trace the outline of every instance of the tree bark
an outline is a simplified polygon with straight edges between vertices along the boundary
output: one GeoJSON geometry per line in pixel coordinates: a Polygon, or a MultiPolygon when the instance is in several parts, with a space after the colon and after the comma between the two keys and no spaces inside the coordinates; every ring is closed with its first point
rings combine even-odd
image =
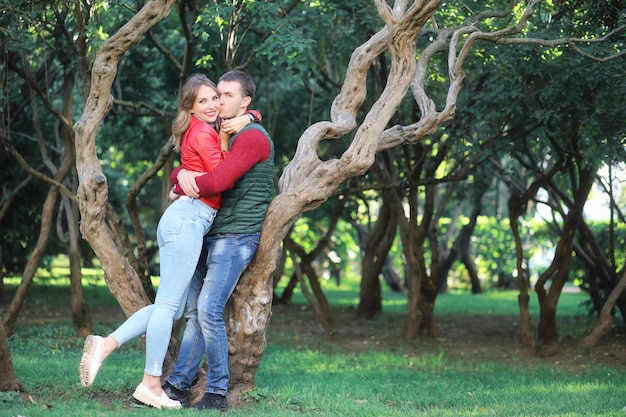
{"type": "Polygon", "coordinates": [[[516,266],[519,292],[518,299],[518,305],[520,312],[520,332],[521,344],[526,348],[530,348],[534,345],[531,324],[531,319],[529,307],[530,299],[529,291],[524,279],[524,269],[523,265],[524,257],[524,253],[523,246],[519,230],[518,218],[522,213],[523,209],[527,203],[527,199],[520,196],[513,195],[509,202],[509,220],[512,233],[515,241],[516,257],[516,266]]]}
{"type": "Polygon", "coordinates": [[[298,282],[298,278],[295,272],[290,276],[288,283],[284,288],[282,294],[279,296],[275,295],[273,299],[275,304],[288,304],[291,302],[295,288],[297,287],[298,282]]]}
{"type": "Polygon", "coordinates": [[[0,392],[17,391],[23,393],[24,389],[14,370],[7,338],[7,334],[1,320],[0,322],[0,375],[3,375],[0,379],[0,392]]]}
{"type": "MultiPolygon", "coordinates": [[[[471,290],[472,294],[478,294],[483,293],[475,264],[471,254],[471,237],[475,229],[477,218],[480,213],[481,207],[478,203],[474,209],[470,218],[470,222],[466,225],[462,227],[453,245],[439,265],[437,272],[438,291],[441,292],[444,279],[447,283],[447,278],[450,269],[455,260],[459,258],[467,270],[471,286],[471,290]]],[[[487,190],[486,186],[483,190],[487,190]]]]}
{"type": "MultiPolygon", "coordinates": [[[[318,122],[307,129],[300,138],[294,158],[284,171],[279,182],[279,193],[270,205],[262,233],[259,249],[253,261],[241,278],[232,298],[228,316],[231,381],[231,399],[240,398],[242,391],[254,387],[254,377],[266,345],[265,330],[271,317],[272,285],[270,278],[280,257],[279,244],[302,212],[319,206],[347,179],[364,173],[373,163],[376,152],[397,145],[398,136],[384,136],[383,130],[395,112],[408,89],[416,69],[415,52],[415,36],[440,5],[440,0],[415,3],[405,14],[403,10],[392,10],[383,2],[377,2],[380,14],[388,25],[353,53],[342,90],[335,100],[331,112],[331,122],[318,122]],[[380,97],[372,106],[350,145],[341,158],[321,161],[315,151],[320,140],[341,137],[356,126],[355,115],[365,96],[365,78],[372,63],[387,47],[391,49],[392,65],[387,85],[380,97]]],[[[447,108],[443,116],[439,113],[424,118],[418,123],[420,132],[430,134],[440,125],[433,120],[452,117],[452,109],[447,108]]],[[[410,137],[416,141],[424,137],[418,135],[410,137]]],[[[402,135],[404,141],[409,135],[402,135]]]]}
{"type": "Polygon", "coordinates": [[[127,316],[150,303],[139,277],[126,258],[121,254],[112,237],[106,223],[108,192],[106,179],[96,153],[95,141],[96,133],[103,118],[109,112],[112,103],[111,90],[120,58],[130,49],[140,41],[142,37],[149,29],[167,16],[174,4],[174,0],[147,1],[138,13],[112,36],[108,38],[98,52],[92,67],[91,82],[83,113],[75,126],[77,157],[77,168],[80,185],[77,193],[80,201],[81,223],[81,232],[90,245],[101,262],[105,279],[113,296],[114,296],[127,316]]]}
{"type": "MultiPolygon", "coordinates": [[[[5,199],[0,201],[0,222],[8,211],[12,204],[19,195],[19,192],[25,187],[33,181],[33,176],[29,175],[17,185],[5,199]]],[[[4,280],[4,273],[3,254],[4,236],[0,236],[0,305],[4,305],[6,301],[5,285],[4,280]]],[[[0,141],[4,144],[5,139],[2,133],[0,133],[0,141]]]]}
{"type": "Polygon", "coordinates": [[[51,187],[49,191],[43,206],[40,231],[38,239],[34,249],[26,265],[19,285],[14,296],[6,310],[3,316],[3,325],[7,335],[11,335],[15,326],[19,312],[25,300],[32,281],[47,247],[48,241],[54,218],[54,211],[59,194],[59,190],[55,187],[51,187]]]}
{"type": "Polygon", "coordinates": [[[609,330],[613,321],[613,309],[617,300],[623,293],[626,288],[626,272],[625,272],[618,283],[608,297],[601,311],[599,320],[597,325],[590,334],[581,341],[578,346],[582,348],[593,348],[599,341],[609,330]]]}
{"type": "Polygon", "coordinates": [[[70,266],[70,302],[72,314],[72,322],[74,330],[78,336],[85,337],[92,333],[92,318],[91,313],[84,299],[82,283],[82,265],[81,261],[82,257],[79,248],[78,213],[78,208],[66,198],[62,196],[62,203],[65,208],[69,234],[68,251],[68,255],[70,266]]]}
{"type": "MultiPolygon", "coordinates": [[[[611,249],[612,243],[609,244],[609,248],[608,257],[605,253],[605,248],[600,245],[595,235],[585,221],[581,221],[579,228],[579,237],[575,246],[576,257],[580,259],[587,266],[588,273],[581,286],[589,295],[596,311],[600,314],[606,301],[606,295],[612,292],[621,281],[617,270],[622,269],[616,263],[614,249],[611,249]]],[[[622,292],[615,300],[614,306],[620,310],[622,320],[626,322],[626,293],[622,292]]],[[[611,243],[614,238],[608,239],[611,243]]]]}
{"type": "Polygon", "coordinates": [[[303,294],[309,302],[321,324],[327,339],[332,340],[338,337],[336,322],[334,315],[326,297],[319,283],[318,275],[313,267],[312,262],[316,257],[306,253],[304,249],[290,238],[284,240],[285,247],[292,255],[292,261],[294,265],[296,276],[303,294]],[[305,276],[311,288],[309,292],[305,276]]]}
{"type": "Polygon", "coordinates": [[[596,171],[591,169],[581,169],[579,176],[579,184],[575,191],[574,202],[566,216],[560,240],[557,245],[552,263],[539,278],[535,286],[539,301],[540,311],[538,329],[538,341],[539,347],[553,345],[558,341],[558,331],[556,321],[556,312],[558,300],[570,270],[574,237],[579,224],[582,218],[584,205],[595,178],[596,171]],[[546,290],[545,285],[550,278],[551,280],[550,290],[546,290]]]}
{"type": "Polygon", "coordinates": [[[389,252],[394,241],[397,222],[396,217],[397,209],[392,207],[394,203],[389,191],[383,191],[382,196],[382,204],[375,227],[370,236],[366,238],[365,250],[362,257],[362,265],[360,289],[360,298],[356,313],[359,318],[372,319],[382,311],[382,292],[380,278],[383,268],[387,260],[389,252]]]}

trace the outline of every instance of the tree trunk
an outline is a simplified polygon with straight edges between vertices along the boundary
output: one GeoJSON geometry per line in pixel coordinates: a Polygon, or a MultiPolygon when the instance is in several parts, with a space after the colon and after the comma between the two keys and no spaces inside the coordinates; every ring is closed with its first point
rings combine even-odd
{"type": "MultiPolygon", "coordinates": [[[[0,306],[4,305],[6,298],[5,290],[4,275],[3,254],[3,242],[1,237],[0,240],[0,306]]],[[[1,323],[3,321],[1,320],[0,320],[1,323]]]]}
{"type": "MultiPolygon", "coordinates": [[[[605,254],[605,248],[599,244],[595,235],[586,223],[582,221],[579,227],[579,236],[574,247],[577,258],[581,260],[587,267],[588,273],[581,286],[588,293],[597,313],[601,312],[606,301],[605,298],[607,294],[611,293],[620,282],[620,278],[616,270],[620,268],[616,264],[615,255],[612,249],[609,249],[609,255],[605,254]]],[[[623,320],[626,319],[626,294],[623,292],[616,298],[614,306],[619,309],[623,320]]],[[[608,239],[611,243],[614,238],[608,239]]],[[[609,247],[614,245],[609,244],[609,247]]]]}
{"type": "MultiPolygon", "coordinates": [[[[440,237],[440,230],[439,223],[440,215],[435,217],[429,234],[433,235],[430,238],[436,246],[437,250],[437,261],[436,280],[437,288],[439,293],[446,293],[448,290],[448,281],[449,271],[458,255],[455,247],[454,242],[450,245],[457,223],[463,209],[464,203],[457,204],[451,216],[449,225],[443,238],[440,237]]],[[[452,184],[447,187],[446,192],[439,207],[445,207],[456,187],[456,184],[452,184]]]]}
{"type": "Polygon", "coordinates": [[[404,286],[401,278],[394,266],[393,261],[391,255],[387,255],[383,266],[382,273],[384,280],[392,291],[400,293],[404,292],[404,286]]]}
{"type": "MultiPolygon", "coordinates": [[[[477,220],[482,208],[481,204],[477,202],[470,218],[470,223],[464,226],[461,230],[458,240],[459,246],[459,252],[461,256],[461,260],[467,271],[470,279],[472,294],[478,294],[482,293],[482,290],[476,266],[471,255],[471,237],[475,229],[477,220]]],[[[487,190],[487,186],[481,189],[483,190],[487,190]]]]}
{"type": "Polygon", "coordinates": [[[116,33],[107,39],[96,55],[92,68],[92,78],[90,88],[81,117],[75,125],[77,158],[77,168],[80,185],[77,193],[80,201],[81,223],[81,232],[100,260],[106,281],[112,294],[117,300],[127,316],[150,303],[139,276],[119,250],[106,223],[108,207],[108,196],[107,181],[96,153],[95,139],[100,123],[112,106],[111,87],[116,75],[120,58],[130,49],[137,44],[148,30],[167,16],[175,2],[174,0],[147,1],[139,12],[116,33]]]}
{"type": "Polygon", "coordinates": [[[531,318],[529,308],[530,298],[528,288],[524,280],[523,267],[524,256],[523,253],[523,247],[518,224],[517,219],[520,214],[521,207],[513,205],[509,201],[509,217],[511,230],[514,238],[516,250],[516,263],[519,293],[518,298],[518,305],[520,312],[520,336],[522,345],[527,348],[533,347],[533,338],[531,324],[531,318]]]}
{"type": "Polygon", "coordinates": [[[304,249],[290,238],[286,238],[284,242],[286,249],[291,252],[295,270],[295,274],[298,279],[303,294],[315,312],[324,330],[326,338],[330,340],[334,339],[338,336],[336,322],[334,315],[326,297],[320,285],[318,276],[312,265],[313,257],[306,253],[304,249]],[[304,278],[306,277],[313,293],[311,295],[304,278]],[[299,262],[296,257],[299,257],[299,262]]]}
{"type": "Polygon", "coordinates": [[[283,291],[280,297],[274,296],[274,304],[290,304],[292,300],[293,293],[298,283],[298,278],[296,273],[294,272],[290,277],[288,282],[283,291]]]}
{"type": "MultiPolygon", "coordinates": [[[[386,27],[353,53],[341,92],[334,102],[331,114],[332,122],[318,122],[307,129],[301,137],[294,158],[284,171],[279,182],[279,193],[270,205],[263,228],[260,245],[255,258],[241,278],[231,300],[232,306],[228,319],[229,335],[231,383],[231,398],[240,399],[243,390],[254,388],[254,377],[266,345],[265,332],[271,314],[272,284],[270,278],[280,257],[280,243],[302,212],[319,206],[342,184],[350,178],[364,173],[374,161],[375,154],[386,146],[378,141],[391,138],[381,134],[404,97],[415,71],[415,37],[425,22],[431,17],[441,2],[431,1],[413,8],[405,15],[391,22],[391,9],[381,6],[381,12],[395,28],[391,37],[386,27]],[[392,64],[387,86],[379,98],[372,106],[349,146],[340,159],[321,161],[317,155],[316,148],[320,140],[341,137],[356,126],[356,112],[365,98],[365,78],[372,63],[388,46],[391,50],[392,64]]],[[[432,133],[441,123],[432,123],[434,118],[450,118],[453,110],[448,108],[444,112],[425,117],[429,122],[422,132],[432,133]]],[[[421,138],[411,136],[416,141],[421,138]]]]}
{"type": "Polygon", "coordinates": [[[423,277],[421,281],[421,292],[422,294],[420,307],[422,324],[421,322],[422,333],[430,337],[439,337],[441,333],[438,325],[435,319],[434,310],[436,300],[438,293],[438,289],[436,272],[438,268],[439,259],[437,242],[435,237],[429,233],[433,228],[433,224],[439,221],[439,215],[435,213],[435,206],[434,202],[436,189],[436,185],[427,185],[425,188],[425,201],[422,218],[422,223],[419,229],[418,239],[421,248],[419,262],[419,266],[423,277]],[[430,238],[431,252],[431,266],[429,271],[426,266],[426,260],[424,257],[424,250],[426,238],[430,238]]]}
{"type": "Polygon", "coordinates": [[[584,169],[579,171],[579,185],[575,191],[574,202],[565,219],[561,236],[556,248],[554,258],[551,264],[545,272],[541,274],[535,286],[538,297],[540,310],[538,329],[538,343],[540,347],[552,345],[558,341],[558,333],[556,321],[557,302],[570,271],[573,243],[578,225],[582,218],[584,205],[595,178],[596,170],[584,169]],[[545,285],[550,278],[551,284],[547,292],[545,285]]]}
{"type": "Polygon", "coordinates": [[[478,274],[474,261],[470,253],[469,245],[465,248],[461,248],[463,249],[461,260],[467,271],[470,279],[471,287],[471,294],[481,294],[482,290],[478,274]]]}
{"type": "Polygon", "coordinates": [[[14,391],[23,392],[24,389],[14,370],[7,338],[7,334],[1,320],[0,322],[0,375],[3,375],[0,379],[0,392],[14,391]]]}
{"type": "Polygon", "coordinates": [[[82,282],[82,266],[81,262],[82,258],[79,247],[79,242],[78,209],[70,200],[63,196],[62,199],[62,204],[65,209],[69,235],[68,250],[68,255],[70,266],[70,301],[72,313],[72,321],[73,327],[77,335],[83,338],[92,333],[92,320],[91,313],[84,300],[82,282]]]}
{"type": "MultiPolygon", "coordinates": [[[[25,179],[20,182],[7,197],[0,201],[0,221],[2,220],[15,200],[19,196],[19,192],[25,187],[32,182],[33,178],[32,175],[28,175],[25,179]]],[[[0,236],[0,305],[4,305],[7,302],[5,290],[4,275],[3,250],[4,242],[4,236],[0,236]]],[[[5,143],[5,137],[0,132],[0,141],[5,143]]]]}
{"type": "Polygon", "coordinates": [[[605,303],[601,311],[599,320],[597,325],[590,334],[581,341],[578,346],[580,347],[589,349],[594,347],[603,336],[608,332],[613,321],[613,314],[612,314],[615,303],[626,287],[626,272],[625,272],[616,286],[610,294],[605,303]]]}
{"type": "Polygon", "coordinates": [[[59,190],[53,185],[49,190],[42,209],[41,224],[39,236],[34,249],[26,265],[19,285],[14,296],[4,314],[3,319],[3,325],[7,335],[11,335],[15,326],[19,312],[25,300],[32,281],[47,247],[49,237],[54,217],[54,211],[59,194],[59,190]]]}
{"type": "MultiPolygon", "coordinates": [[[[439,330],[434,318],[434,305],[437,293],[436,276],[428,276],[424,254],[424,245],[434,214],[434,192],[436,187],[429,184],[426,188],[426,196],[421,224],[417,224],[417,207],[418,195],[416,186],[411,186],[408,194],[409,208],[409,217],[399,222],[407,268],[407,309],[403,333],[406,340],[415,340],[422,332],[431,336],[439,336],[439,330]]],[[[438,255],[435,248],[433,254],[431,271],[437,271],[438,255]]]]}
{"type": "Polygon", "coordinates": [[[438,292],[443,294],[448,292],[448,281],[449,273],[451,268],[458,255],[457,251],[454,244],[452,248],[445,248],[440,259],[439,266],[437,270],[437,282],[438,292]]]}
{"type": "MultiPolygon", "coordinates": [[[[60,191],[56,185],[52,185],[43,204],[41,220],[40,233],[35,247],[32,254],[25,267],[19,287],[3,318],[5,330],[8,335],[12,334],[19,313],[26,297],[29,288],[47,248],[48,241],[54,218],[55,207],[60,191]]],[[[69,123],[61,123],[64,146],[63,158],[60,165],[57,169],[49,158],[45,150],[44,137],[40,124],[35,97],[35,92],[30,89],[32,106],[35,110],[32,114],[33,122],[42,151],[42,158],[45,165],[54,173],[54,182],[61,185],[70,172],[75,162],[72,131],[69,123]]],[[[61,121],[71,120],[73,105],[72,95],[74,74],[69,70],[64,77],[62,93],[62,99],[63,107],[61,121]]]]}
{"type": "Polygon", "coordinates": [[[366,239],[365,249],[362,260],[362,265],[360,289],[360,298],[356,313],[358,318],[373,319],[376,315],[382,311],[382,292],[381,288],[380,275],[387,259],[389,251],[395,238],[396,226],[396,214],[397,210],[391,206],[394,204],[389,191],[383,191],[382,196],[382,204],[374,230],[366,239]]]}

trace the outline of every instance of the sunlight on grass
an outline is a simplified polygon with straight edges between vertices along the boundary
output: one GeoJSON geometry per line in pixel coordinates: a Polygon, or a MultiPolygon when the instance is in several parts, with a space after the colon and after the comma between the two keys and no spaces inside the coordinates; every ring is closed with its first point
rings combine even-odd
{"type": "MultiPolygon", "coordinates": [[[[319,326],[300,291],[294,292],[293,305],[274,307],[273,323],[282,322],[282,333],[270,325],[265,352],[255,378],[258,387],[245,394],[250,403],[245,409],[228,411],[229,417],[282,417],[303,416],[336,417],[366,417],[417,416],[432,417],[495,416],[499,417],[540,416],[624,416],[622,409],[626,404],[626,372],[622,366],[610,366],[588,358],[588,352],[580,352],[566,365],[552,358],[539,358],[503,347],[457,346],[451,351],[445,335],[445,325],[458,317],[473,315],[488,318],[497,315],[511,316],[511,328],[516,329],[516,319],[519,315],[516,291],[490,292],[476,295],[456,291],[438,296],[434,310],[444,332],[441,339],[420,338],[412,341],[382,337],[373,329],[380,328],[392,331],[401,327],[407,294],[393,292],[383,286],[383,315],[365,323],[359,322],[358,336],[334,343],[316,336],[319,326]]],[[[15,369],[26,389],[38,396],[33,404],[14,396],[0,397],[0,415],[65,417],[102,416],[198,416],[195,410],[162,411],[133,407],[128,399],[143,373],[145,356],[143,342],[137,339],[126,344],[107,360],[92,387],[82,388],[78,381],[78,367],[84,338],[76,336],[67,316],[40,324],[18,324],[9,342],[15,369]]],[[[63,268],[53,262],[48,275],[39,275],[29,293],[29,305],[49,312],[68,305],[69,283],[63,268]]],[[[579,337],[587,331],[589,321],[582,303],[588,299],[584,293],[562,293],[558,308],[559,319],[568,329],[567,337],[579,337]]],[[[359,282],[346,278],[338,287],[332,280],[322,284],[331,306],[349,312],[359,304],[359,282]]],[[[118,304],[106,287],[99,268],[92,268],[84,281],[85,300],[92,306],[109,308],[118,304]]],[[[120,323],[94,316],[94,332],[107,334],[120,323]]],[[[537,294],[531,293],[530,314],[538,314],[537,294]]],[[[19,283],[18,277],[5,280],[9,295],[19,283]]]]}
{"type": "MultiPolygon", "coordinates": [[[[518,297],[520,293],[516,290],[498,291],[492,291],[481,294],[472,294],[467,291],[456,291],[438,295],[435,304],[435,313],[452,314],[462,314],[491,315],[495,314],[506,315],[519,315],[518,297]]],[[[325,294],[331,306],[357,307],[359,303],[359,281],[354,279],[344,279],[338,287],[334,281],[322,280],[322,286],[325,294]]],[[[586,315],[589,308],[582,304],[589,300],[585,293],[578,292],[576,293],[563,293],[559,301],[558,309],[559,315],[586,315]]],[[[406,294],[391,291],[383,283],[383,311],[394,314],[404,313],[406,308],[406,294]]],[[[292,303],[305,305],[309,303],[297,287],[293,294],[292,303]]],[[[530,291],[531,300],[529,306],[530,313],[534,315],[539,313],[537,295],[530,291]]],[[[286,283],[278,284],[276,292],[280,295],[286,283]]]]}
{"type": "MultiPolygon", "coordinates": [[[[435,305],[435,314],[463,314],[492,315],[496,314],[507,315],[519,315],[518,296],[518,291],[494,291],[481,294],[471,294],[466,291],[453,290],[449,293],[438,295],[435,305]]],[[[352,276],[343,278],[339,286],[334,280],[321,279],[320,283],[330,304],[335,307],[357,307],[359,303],[359,283],[358,278],[352,276]]],[[[69,269],[66,256],[59,256],[46,263],[46,267],[39,268],[34,280],[34,287],[42,285],[48,287],[69,286],[69,269]]],[[[582,304],[589,300],[587,294],[579,293],[563,293],[559,301],[558,310],[558,315],[586,315],[588,308],[582,304]]],[[[383,282],[383,312],[394,314],[404,314],[406,306],[406,294],[392,291],[383,282]]],[[[83,268],[83,284],[87,290],[90,287],[107,287],[97,260],[93,268],[83,268]]],[[[297,287],[292,298],[292,303],[300,305],[308,305],[308,301],[297,287]]],[[[538,303],[536,295],[531,291],[531,299],[529,307],[531,315],[539,314],[538,303]]],[[[7,288],[17,287],[21,279],[17,277],[6,277],[4,281],[7,288]]],[[[280,294],[286,284],[286,279],[278,283],[276,292],[280,294]]],[[[152,282],[157,288],[160,282],[160,277],[154,275],[152,282]]]]}

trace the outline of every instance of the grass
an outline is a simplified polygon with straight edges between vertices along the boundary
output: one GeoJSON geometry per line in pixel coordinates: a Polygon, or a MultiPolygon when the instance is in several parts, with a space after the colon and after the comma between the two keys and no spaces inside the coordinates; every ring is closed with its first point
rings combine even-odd
{"type": "MultiPolygon", "coordinates": [[[[246,395],[250,406],[244,409],[233,409],[227,413],[231,417],[246,416],[385,416],[625,416],[622,410],[626,404],[626,370],[619,358],[571,350],[556,358],[538,358],[506,345],[481,345],[447,337],[446,332],[461,316],[477,316],[485,321],[500,317],[502,322],[513,320],[518,313],[516,292],[491,293],[474,296],[464,293],[445,294],[437,300],[436,314],[445,333],[442,340],[421,339],[406,342],[396,336],[402,322],[403,295],[385,293],[384,314],[370,322],[361,323],[352,318],[351,309],[358,301],[358,290],[349,282],[340,288],[333,286],[326,288],[331,304],[342,312],[344,340],[334,343],[324,340],[310,310],[304,307],[302,296],[297,293],[292,306],[276,306],[268,331],[268,345],[256,377],[257,388],[246,395]]],[[[191,416],[219,414],[190,409],[163,411],[132,406],[129,398],[143,370],[144,352],[140,341],[128,343],[106,361],[93,387],[84,388],[78,383],[77,372],[83,341],[76,336],[66,316],[40,322],[36,320],[37,310],[48,315],[67,306],[67,286],[57,285],[34,286],[27,303],[29,319],[19,323],[9,342],[15,370],[31,397],[0,392],[0,416],[56,417],[93,416],[191,416]]],[[[593,325],[594,319],[585,319],[582,294],[563,294],[558,313],[565,325],[564,333],[575,335],[593,325]]],[[[105,287],[94,281],[84,289],[90,305],[105,309],[118,308],[105,287]]],[[[95,327],[97,332],[106,333],[119,324],[120,316],[102,317],[95,327]]],[[[530,312],[537,313],[534,303],[530,312]]]]}

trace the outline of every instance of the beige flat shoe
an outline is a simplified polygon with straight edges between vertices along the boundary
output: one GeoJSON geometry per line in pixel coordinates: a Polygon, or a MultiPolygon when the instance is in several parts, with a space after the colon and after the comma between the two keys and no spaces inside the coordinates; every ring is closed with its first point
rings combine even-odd
{"type": "Polygon", "coordinates": [[[182,408],[181,402],[174,400],[170,399],[164,392],[159,396],[151,392],[147,387],[142,384],[139,384],[133,394],[133,398],[142,403],[153,407],[159,409],[164,408],[173,409],[182,408]]]}
{"type": "Polygon", "coordinates": [[[104,349],[104,337],[93,335],[88,335],[85,341],[82,356],[79,367],[79,376],[81,384],[86,387],[92,385],[102,363],[102,357],[104,349]]]}

